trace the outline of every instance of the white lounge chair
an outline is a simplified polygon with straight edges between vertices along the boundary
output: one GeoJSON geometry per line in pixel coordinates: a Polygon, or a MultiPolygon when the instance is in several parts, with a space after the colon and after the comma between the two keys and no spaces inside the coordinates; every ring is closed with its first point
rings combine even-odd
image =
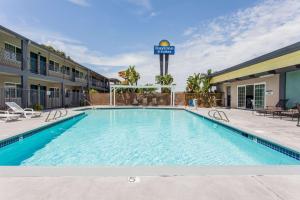
{"type": "Polygon", "coordinates": [[[14,114],[7,112],[9,111],[4,111],[0,110],[0,116],[1,122],[5,122],[9,121],[18,120],[20,116],[20,114],[14,114]]]}
{"type": "Polygon", "coordinates": [[[19,105],[14,102],[5,102],[5,103],[9,108],[9,110],[8,111],[14,114],[20,114],[26,118],[39,117],[41,116],[42,112],[35,111],[31,108],[26,108],[24,109],[19,106],[19,105]]]}

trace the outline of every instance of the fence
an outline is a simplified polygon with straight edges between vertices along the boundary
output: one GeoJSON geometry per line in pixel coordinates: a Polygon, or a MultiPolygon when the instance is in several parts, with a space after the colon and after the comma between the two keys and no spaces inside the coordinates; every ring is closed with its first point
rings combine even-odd
{"type": "Polygon", "coordinates": [[[37,89],[25,90],[20,88],[12,87],[7,88],[0,88],[0,109],[6,109],[5,102],[14,102],[21,106],[22,106],[22,98],[27,96],[28,100],[28,107],[32,108],[41,109],[49,109],[63,107],[74,107],[87,105],[85,103],[85,95],[79,91],[66,91],[62,93],[61,90],[55,91],[49,91],[37,89]]]}
{"type": "MultiPolygon", "coordinates": [[[[116,105],[121,106],[136,105],[140,105],[149,106],[154,105],[169,106],[170,104],[171,96],[170,98],[170,93],[137,93],[131,92],[133,93],[116,93],[116,105]]],[[[180,92],[176,92],[175,95],[175,105],[178,106],[182,106],[187,105],[189,100],[192,99],[197,98],[199,102],[199,106],[204,107],[205,107],[203,98],[200,94],[196,94],[180,92]]],[[[109,99],[110,97],[109,93],[98,93],[94,92],[89,95],[89,99],[92,105],[109,105],[110,103],[109,99]]],[[[220,106],[220,100],[223,94],[219,93],[211,93],[210,96],[212,97],[213,101],[213,105],[220,106]]]]}

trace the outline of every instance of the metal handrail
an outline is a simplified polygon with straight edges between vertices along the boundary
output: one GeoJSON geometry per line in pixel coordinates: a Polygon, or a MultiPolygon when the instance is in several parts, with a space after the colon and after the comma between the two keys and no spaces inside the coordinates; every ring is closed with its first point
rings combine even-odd
{"type": "Polygon", "coordinates": [[[45,122],[49,122],[50,121],[59,119],[59,118],[67,116],[68,113],[67,109],[63,108],[65,109],[56,110],[53,110],[49,111],[49,112],[46,119],[45,118],[45,122]],[[51,113],[54,112],[55,111],[55,112],[52,118],[50,120],[51,113]],[[62,110],[65,110],[65,112],[63,115],[62,110]],[[58,116],[56,115],[59,114],[58,116]]]}
{"type": "Polygon", "coordinates": [[[230,121],[225,112],[224,111],[214,110],[210,110],[208,113],[208,115],[212,118],[216,119],[217,120],[221,120],[226,122],[230,122],[230,121]],[[213,114],[210,113],[214,112],[213,113],[213,114]]]}
{"type": "Polygon", "coordinates": [[[92,109],[96,109],[95,108],[92,103],[88,100],[87,99],[83,99],[91,106],[92,106],[92,109]]]}

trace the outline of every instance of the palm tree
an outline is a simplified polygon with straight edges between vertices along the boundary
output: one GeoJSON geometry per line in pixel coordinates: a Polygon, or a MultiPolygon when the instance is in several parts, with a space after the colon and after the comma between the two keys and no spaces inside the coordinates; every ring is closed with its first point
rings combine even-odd
{"type": "Polygon", "coordinates": [[[187,92],[194,93],[199,93],[201,89],[201,84],[202,78],[200,73],[196,74],[195,72],[193,76],[189,76],[187,80],[187,86],[186,88],[187,92]]]}
{"type": "Polygon", "coordinates": [[[129,66],[127,70],[125,72],[125,80],[127,80],[130,85],[137,85],[137,83],[140,78],[140,74],[135,70],[135,66],[133,65],[134,66],[129,66]]]}
{"type": "Polygon", "coordinates": [[[156,75],[156,82],[157,84],[166,85],[171,85],[173,83],[174,79],[172,76],[173,75],[167,74],[163,76],[158,75],[157,77],[156,75]]]}
{"type": "MultiPolygon", "coordinates": [[[[167,74],[163,76],[158,75],[157,77],[156,75],[156,83],[162,85],[171,85],[173,83],[174,79],[172,76],[173,75],[167,74]]],[[[169,93],[170,91],[170,89],[166,88],[162,88],[162,92],[169,93]]]]}

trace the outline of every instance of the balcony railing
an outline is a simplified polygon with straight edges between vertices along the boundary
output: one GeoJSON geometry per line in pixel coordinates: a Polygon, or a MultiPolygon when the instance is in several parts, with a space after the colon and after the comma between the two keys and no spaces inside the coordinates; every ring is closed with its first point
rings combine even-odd
{"type": "Polygon", "coordinates": [[[83,93],[80,92],[66,91],[63,94],[65,99],[64,104],[63,106],[62,103],[62,97],[63,97],[60,91],[59,90],[59,95],[51,94],[48,92],[44,90],[26,90],[19,88],[10,89],[6,88],[0,88],[0,110],[3,109],[7,109],[5,102],[15,102],[19,105],[22,106],[22,96],[27,96],[28,98],[28,106],[34,109],[37,105],[41,105],[43,109],[49,109],[63,107],[75,107],[84,105],[85,101],[85,97],[83,93]],[[26,95],[23,94],[26,93],[26,95]]]}
{"type": "Polygon", "coordinates": [[[11,66],[15,67],[19,67],[20,69],[21,65],[21,61],[18,60],[21,60],[22,56],[22,54],[18,53],[13,53],[9,52],[2,48],[0,48],[0,63],[3,65],[11,66]]]}

